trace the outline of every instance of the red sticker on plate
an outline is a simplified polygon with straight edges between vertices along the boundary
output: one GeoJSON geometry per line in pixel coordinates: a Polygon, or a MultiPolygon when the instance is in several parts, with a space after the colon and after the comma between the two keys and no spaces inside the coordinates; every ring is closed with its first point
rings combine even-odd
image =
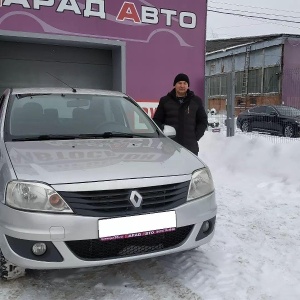
{"type": "Polygon", "coordinates": [[[101,241],[110,241],[115,240],[126,239],[130,238],[147,236],[152,235],[169,232],[175,231],[176,228],[168,228],[166,229],[162,229],[154,230],[150,231],[142,232],[127,234],[119,235],[108,237],[100,238],[101,241]]]}

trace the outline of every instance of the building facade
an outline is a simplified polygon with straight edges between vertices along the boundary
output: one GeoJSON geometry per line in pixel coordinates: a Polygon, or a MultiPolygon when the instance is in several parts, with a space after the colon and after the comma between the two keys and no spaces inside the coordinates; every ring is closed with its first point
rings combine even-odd
{"type": "Polygon", "coordinates": [[[152,0],[151,4],[144,1],[104,0],[0,0],[0,68],[2,72],[0,82],[0,93],[8,87],[59,87],[68,85],[73,87],[115,90],[124,92],[140,102],[147,113],[151,115],[157,105],[159,98],[171,90],[175,75],[181,72],[188,73],[194,90],[204,97],[205,65],[205,43],[207,0],[195,0],[186,2],[175,0],[164,3],[158,0],[152,0]]]}
{"type": "Polygon", "coordinates": [[[214,108],[218,111],[226,111],[227,103],[227,96],[230,88],[227,83],[229,75],[234,77],[234,97],[235,101],[234,106],[236,115],[245,109],[264,104],[272,104],[276,105],[281,104],[300,108],[300,36],[280,34],[281,35],[275,35],[239,38],[220,40],[207,41],[206,56],[206,105],[210,108],[214,108]]]}

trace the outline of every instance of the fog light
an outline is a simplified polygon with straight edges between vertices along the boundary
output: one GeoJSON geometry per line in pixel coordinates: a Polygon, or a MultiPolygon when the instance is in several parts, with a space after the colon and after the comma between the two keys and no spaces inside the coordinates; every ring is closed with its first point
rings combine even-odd
{"type": "Polygon", "coordinates": [[[46,252],[47,248],[45,243],[36,243],[32,246],[32,250],[33,254],[38,255],[36,256],[40,256],[42,255],[46,252]]]}
{"type": "Polygon", "coordinates": [[[203,233],[207,232],[210,228],[210,226],[209,221],[205,221],[202,226],[202,231],[203,233]]]}

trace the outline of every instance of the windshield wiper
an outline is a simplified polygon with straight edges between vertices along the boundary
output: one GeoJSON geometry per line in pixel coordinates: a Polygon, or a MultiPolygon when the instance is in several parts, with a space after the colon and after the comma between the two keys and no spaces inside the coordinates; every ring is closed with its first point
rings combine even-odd
{"type": "Polygon", "coordinates": [[[122,132],[108,131],[110,132],[106,132],[99,134],[80,134],[79,137],[82,138],[111,138],[115,137],[128,138],[141,137],[145,137],[144,135],[140,135],[131,133],[122,132]]]}
{"type": "Polygon", "coordinates": [[[60,135],[50,134],[46,135],[30,136],[15,138],[12,139],[12,141],[34,141],[53,140],[61,140],[82,139],[91,139],[104,138],[104,139],[108,138],[112,138],[117,137],[124,138],[147,137],[143,135],[142,135],[120,132],[103,132],[105,133],[97,134],[87,134],[67,135],[60,135]]]}
{"type": "Polygon", "coordinates": [[[12,141],[27,141],[52,140],[63,140],[75,139],[79,137],[76,135],[61,135],[49,134],[47,135],[30,136],[15,138],[13,138],[12,141]]]}
{"type": "Polygon", "coordinates": [[[16,98],[19,99],[25,98],[28,97],[33,98],[31,97],[39,96],[43,96],[52,95],[49,93],[29,93],[25,94],[16,94],[16,98]]]}

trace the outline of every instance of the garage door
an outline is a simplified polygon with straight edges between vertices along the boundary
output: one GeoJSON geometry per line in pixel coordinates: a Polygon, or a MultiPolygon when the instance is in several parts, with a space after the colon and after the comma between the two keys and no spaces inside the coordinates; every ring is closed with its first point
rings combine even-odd
{"type": "Polygon", "coordinates": [[[7,87],[67,87],[63,82],[72,87],[110,89],[113,87],[113,79],[112,50],[108,50],[88,48],[42,44],[4,41],[0,41],[0,70],[1,74],[0,81],[0,95],[7,87]]]}

